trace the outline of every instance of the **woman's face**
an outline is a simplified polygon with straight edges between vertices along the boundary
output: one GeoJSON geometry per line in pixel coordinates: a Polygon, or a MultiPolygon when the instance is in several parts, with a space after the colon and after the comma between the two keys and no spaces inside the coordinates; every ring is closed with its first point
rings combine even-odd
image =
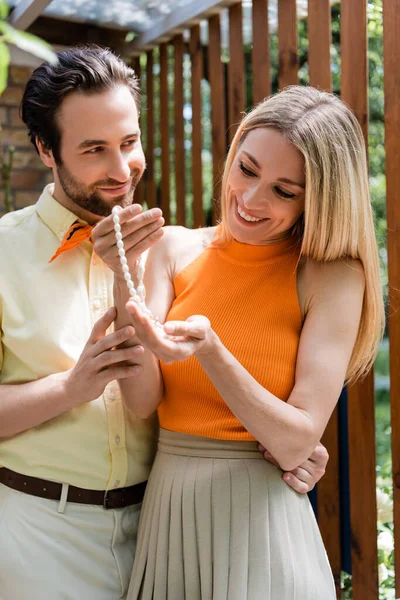
{"type": "Polygon", "coordinates": [[[234,239],[242,243],[257,245],[274,243],[286,237],[289,230],[297,221],[304,211],[305,185],[305,172],[303,155],[279,132],[270,128],[257,128],[249,132],[239,148],[230,169],[227,182],[226,209],[227,225],[234,239]]]}

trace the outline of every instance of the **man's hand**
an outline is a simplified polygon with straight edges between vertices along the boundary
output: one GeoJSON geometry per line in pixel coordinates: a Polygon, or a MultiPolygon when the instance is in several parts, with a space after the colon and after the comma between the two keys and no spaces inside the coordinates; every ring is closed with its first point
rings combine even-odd
{"type": "Polygon", "coordinates": [[[102,394],[107,384],[114,380],[131,377],[141,370],[135,362],[144,352],[144,347],[136,345],[123,348],[119,346],[135,335],[135,331],[132,326],[128,326],[106,335],[107,330],[115,320],[117,312],[115,308],[111,308],[96,323],[78,361],[74,367],[68,371],[65,386],[67,394],[76,401],[77,405],[96,399],[102,394]]]}
{"type": "MultiPolygon", "coordinates": [[[[300,493],[307,493],[313,489],[316,484],[322,477],[325,473],[326,466],[329,459],[329,455],[325,447],[320,442],[314,450],[310,457],[303,463],[291,471],[283,473],[283,478],[286,483],[296,491],[300,493]]],[[[259,448],[266,460],[279,467],[277,462],[268,451],[260,443],[259,448]]]]}
{"type": "MultiPolygon", "coordinates": [[[[120,210],[119,214],[121,231],[121,238],[123,241],[128,265],[133,272],[136,262],[142,253],[147,250],[162,237],[164,221],[161,210],[156,208],[142,212],[142,207],[136,203],[130,206],[120,210]]],[[[114,228],[113,216],[110,215],[99,222],[92,231],[92,236],[94,244],[94,250],[119,278],[123,279],[123,274],[122,272],[114,228]]]]}

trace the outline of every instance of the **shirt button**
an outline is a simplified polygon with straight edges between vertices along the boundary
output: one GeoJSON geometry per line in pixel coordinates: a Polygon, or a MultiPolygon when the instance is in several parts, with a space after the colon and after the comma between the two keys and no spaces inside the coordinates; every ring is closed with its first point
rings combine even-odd
{"type": "Polygon", "coordinates": [[[93,302],[93,306],[95,309],[99,309],[101,305],[100,301],[99,299],[95,299],[93,302]]]}
{"type": "Polygon", "coordinates": [[[116,396],[114,392],[112,391],[110,392],[109,392],[108,396],[110,400],[114,400],[116,396]]]}
{"type": "Polygon", "coordinates": [[[118,488],[119,484],[120,486],[120,481],[118,480],[117,479],[114,483],[113,487],[116,488],[118,488]]]}
{"type": "Polygon", "coordinates": [[[97,262],[96,258],[92,258],[92,264],[95,265],[97,264],[97,262]]]}
{"type": "Polygon", "coordinates": [[[59,234],[60,237],[63,238],[65,234],[65,232],[64,231],[60,231],[59,234]]]}
{"type": "Polygon", "coordinates": [[[118,434],[115,438],[115,444],[119,444],[120,442],[120,437],[118,434]]]}

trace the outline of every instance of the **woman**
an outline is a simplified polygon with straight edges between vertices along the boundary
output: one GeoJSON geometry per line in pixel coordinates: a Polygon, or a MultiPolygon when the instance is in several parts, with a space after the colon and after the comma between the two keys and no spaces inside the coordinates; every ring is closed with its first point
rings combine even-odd
{"type": "MultiPolygon", "coordinates": [[[[135,386],[120,382],[126,404],[143,419],[158,409],[161,430],[158,449],[143,507],[134,569],[128,600],[201,598],[251,600],[334,600],[335,592],[329,564],[307,497],[296,493],[283,484],[277,468],[263,460],[257,451],[258,439],[287,471],[305,460],[321,437],[345,381],[352,382],[367,372],[373,362],[384,321],[377,253],[369,196],[365,148],[361,130],[352,112],[335,96],[310,88],[294,86],[260,103],[240,124],[227,157],[222,186],[222,222],[217,228],[190,230],[169,227],[162,238],[149,252],[146,268],[147,304],[164,324],[165,336],[159,335],[153,323],[131,299],[126,305],[140,342],[160,360],[165,392],[152,401],[135,386]]],[[[159,383],[156,361],[145,365],[148,377],[159,383]]],[[[122,290],[116,302],[126,301],[122,290]]]]}

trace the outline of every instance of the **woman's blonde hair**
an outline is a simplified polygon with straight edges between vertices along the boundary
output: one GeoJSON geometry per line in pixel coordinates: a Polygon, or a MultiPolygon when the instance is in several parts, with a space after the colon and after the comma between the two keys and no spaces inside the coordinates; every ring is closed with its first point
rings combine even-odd
{"type": "Polygon", "coordinates": [[[216,243],[226,245],[232,238],[226,222],[227,183],[230,169],[239,148],[249,131],[262,127],[269,127],[278,131],[300,151],[304,157],[306,182],[305,195],[305,210],[295,229],[301,240],[301,255],[317,261],[334,261],[349,258],[359,259],[363,266],[366,284],[361,319],[357,338],[347,371],[347,382],[353,382],[371,368],[384,327],[384,310],[378,256],[369,191],[366,152],[362,130],[354,114],[338,97],[311,87],[292,86],[264,100],[243,118],[234,137],[227,158],[222,181],[221,196],[222,221],[216,243]]]}

